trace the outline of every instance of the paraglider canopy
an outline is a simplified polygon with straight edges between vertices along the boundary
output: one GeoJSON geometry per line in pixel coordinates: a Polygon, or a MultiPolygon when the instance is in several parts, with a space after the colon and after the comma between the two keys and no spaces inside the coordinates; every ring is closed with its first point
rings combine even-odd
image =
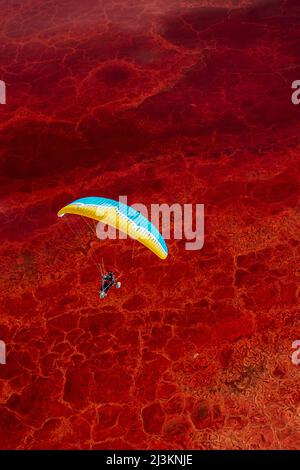
{"type": "Polygon", "coordinates": [[[155,226],[145,217],[139,212],[127,205],[111,199],[96,197],[87,197],[76,200],[64,207],[58,213],[59,218],[67,214],[75,214],[95,220],[111,226],[128,235],[132,238],[137,240],[158,256],[159,258],[164,259],[168,256],[168,250],[165,241],[155,226]]]}

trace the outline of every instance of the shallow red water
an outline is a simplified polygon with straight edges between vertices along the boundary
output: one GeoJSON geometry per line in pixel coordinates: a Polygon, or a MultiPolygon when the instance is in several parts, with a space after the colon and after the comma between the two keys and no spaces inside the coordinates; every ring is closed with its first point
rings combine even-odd
{"type": "Polygon", "coordinates": [[[299,368],[291,363],[291,343],[300,337],[299,290],[299,170],[300,108],[291,104],[291,81],[300,79],[299,50],[300,7],[297,1],[211,1],[147,0],[139,1],[54,0],[44,3],[34,0],[2,1],[0,78],[7,82],[7,104],[0,107],[0,194],[1,246],[0,338],[7,343],[7,365],[0,365],[0,447],[4,449],[105,449],[142,448],[239,449],[300,448],[300,414],[299,368]],[[99,242],[87,237],[85,251],[63,220],[56,220],[57,209],[76,198],[92,195],[116,198],[121,194],[128,195],[128,202],[205,203],[205,245],[201,251],[185,251],[183,241],[169,241],[169,258],[163,262],[142,247],[134,247],[131,241],[99,242]],[[98,295],[99,274],[90,255],[96,250],[106,264],[123,272],[121,288],[99,304],[98,295]]]}

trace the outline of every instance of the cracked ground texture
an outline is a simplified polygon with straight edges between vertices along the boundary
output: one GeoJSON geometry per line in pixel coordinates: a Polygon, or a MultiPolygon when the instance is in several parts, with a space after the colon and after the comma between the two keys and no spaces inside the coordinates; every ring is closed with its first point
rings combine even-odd
{"type": "Polygon", "coordinates": [[[7,365],[0,365],[0,448],[5,449],[292,449],[300,447],[300,368],[291,363],[291,343],[300,337],[299,283],[300,239],[299,195],[300,108],[291,104],[291,82],[300,78],[300,6],[298,0],[253,1],[223,0],[1,0],[0,77],[7,85],[7,104],[0,108],[0,338],[7,344],[7,365]],[[88,234],[83,235],[84,251],[64,219],[58,220],[55,212],[75,198],[93,195],[115,198],[127,194],[129,203],[205,203],[205,243],[202,251],[185,251],[183,241],[169,240],[169,257],[163,262],[142,247],[132,248],[132,241],[99,242],[88,234]],[[121,291],[115,291],[101,304],[98,297],[99,273],[92,259],[95,253],[123,273],[121,291]]]}

